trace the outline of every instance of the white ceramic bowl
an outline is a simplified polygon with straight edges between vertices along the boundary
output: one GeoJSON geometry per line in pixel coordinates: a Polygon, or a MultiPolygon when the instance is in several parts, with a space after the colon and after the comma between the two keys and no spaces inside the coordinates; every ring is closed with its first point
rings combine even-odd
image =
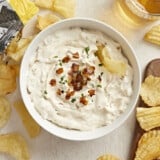
{"type": "Polygon", "coordinates": [[[133,110],[136,104],[138,98],[140,85],[141,81],[140,71],[136,56],[134,51],[129,44],[125,38],[117,31],[110,26],[101,22],[92,19],[78,18],[74,18],[72,19],[64,20],[50,26],[43,31],[38,34],[29,46],[23,58],[21,66],[20,75],[20,89],[22,97],[27,108],[27,109],[31,115],[39,125],[50,133],[59,137],[70,140],[76,140],[78,141],[89,140],[101,137],[109,133],[114,130],[118,127],[126,120],[133,110]],[[111,124],[107,126],[95,129],[96,130],[90,131],[79,131],[62,128],[48,121],[43,119],[35,109],[32,104],[29,96],[26,89],[27,73],[30,60],[37,46],[44,38],[58,30],[63,29],[69,27],[81,27],[85,28],[98,30],[106,34],[121,44],[123,51],[125,55],[129,60],[129,61],[132,66],[134,71],[133,90],[133,95],[131,99],[130,104],[123,114],[111,124]]]}

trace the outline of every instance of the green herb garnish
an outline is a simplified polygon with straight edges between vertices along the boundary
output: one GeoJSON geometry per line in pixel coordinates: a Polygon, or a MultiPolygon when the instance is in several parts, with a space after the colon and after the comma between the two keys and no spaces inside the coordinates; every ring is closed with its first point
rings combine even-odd
{"type": "Polygon", "coordinates": [[[87,54],[88,54],[88,53],[90,49],[91,48],[87,47],[85,48],[84,49],[87,54]]]}
{"type": "Polygon", "coordinates": [[[70,101],[73,103],[77,100],[74,98],[70,101]]]}
{"type": "Polygon", "coordinates": [[[104,65],[102,63],[98,65],[100,66],[100,67],[104,65]]]}
{"type": "Polygon", "coordinates": [[[47,91],[45,89],[44,94],[47,94],[47,91]]]}
{"type": "Polygon", "coordinates": [[[97,87],[102,88],[102,85],[98,84],[100,85],[97,85],[97,87]]]}
{"type": "Polygon", "coordinates": [[[58,58],[58,56],[54,56],[53,58],[58,58]]]}

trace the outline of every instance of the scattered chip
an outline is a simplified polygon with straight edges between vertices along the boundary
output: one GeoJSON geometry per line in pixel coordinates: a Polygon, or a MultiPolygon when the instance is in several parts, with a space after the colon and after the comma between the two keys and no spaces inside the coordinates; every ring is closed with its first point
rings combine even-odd
{"type": "Polygon", "coordinates": [[[30,159],[28,148],[26,143],[23,137],[17,133],[8,133],[10,134],[6,134],[0,135],[0,152],[2,152],[8,154],[12,156],[17,160],[28,160],[30,159]]]}
{"type": "Polygon", "coordinates": [[[105,155],[101,156],[96,160],[120,160],[118,158],[110,154],[105,155]]]}
{"type": "Polygon", "coordinates": [[[44,0],[46,1],[42,0],[35,0],[35,5],[37,5],[39,7],[47,9],[52,9],[53,7],[54,0],[44,0]]]}
{"type": "Polygon", "coordinates": [[[146,77],[145,81],[142,84],[140,94],[142,98],[143,101],[149,106],[156,106],[160,105],[160,77],[155,77],[151,75],[147,77],[146,77]]]}
{"type": "Polygon", "coordinates": [[[0,97],[0,128],[4,127],[4,126],[8,121],[10,117],[11,109],[10,104],[6,98],[1,96],[0,97]]]}
{"type": "Polygon", "coordinates": [[[144,39],[149,42],[155,44],[160,45],[160,25],[159,25],[152,27],[150,31],[149,31],[145,34],[144,39]]]}
{"type": "Polygon", "coordinates": [[[16,72],[11,66],[1,63],[0,64],[0,96],[3,96],[12,92],[16,89],[16,72]]]}
{"type": "Polygon", "coordinates": [[[14,104],[14,106],[16,110],[21,118],[23,123],[31,138],[38,136],[40,132],[41,128],[34,120],[30,115],[26,109],[24,103],[23,104],[22,100],[18,100],[20,101],[16,101],[14,104]]]}
{"type": "Polygon", "coordinates": [[[20,18],[23,23],[26,24],[28,21],[29,20],[39,11],[38,7],[36,7],[34,3],[32,1],[28,0],[9,0],[9,2],[12,7],[16,12],[20,18]]]}
{"type": "Polygon", "coordinates": [[[114,60],[110,58],[107,50],[105,46],[101,45],[98,45],[97,47],[98,49],[96,53],[96,54],[98,57],[100,61],[106,68],[109,72],[117,74],[121,76],[123,76],[126,72],[126,64],[123,62],[118,60],[114,60]]]}
{"type": "Polygon", "coordinates": [[[160,157],[160,130],[152,130],[154,131],[150,131],[143,134],[138,143],[138,147],[136,151],[136,154],[134,160],[149,160],[158,159],[156,158],[160,157]]]}
{"type": "Polygon", "coordinates": [[[19,40],[17,40],[13,39],[8,47],[6,51],[8,56],[17,62],[21,62],[20,61],[22,58],[24,54],[24,53],[32,39],[34,38],[32,37],[28,37],[30,38],[22,38],[19,40]]]}
{"type": "Polygon", "coordinates": [[[155,107],[147,108],[137,107],[137,112],[136,116],[139,123],[142,129],[145,129],[143,130],[148,131],[157,127],[160,127],[160,107],[155,107]]]}
{"type": "Polygon", "coordinates": [[[75,12],[75,8],[76,4],[75,0],[54,0],[53,8],[53,12],[54,11],[58,13],[66,18],[69,18],[74,16],[75,12]]]}
{"type": "Polygon", "coordinates": [[[60,20],[61,19],[53,14],[47,14],[43,16],[38,15],[37,19],[37,23],[36,27],[41,30],[45,29],[45,28],[51,24],[52,24],[60,20]]]}

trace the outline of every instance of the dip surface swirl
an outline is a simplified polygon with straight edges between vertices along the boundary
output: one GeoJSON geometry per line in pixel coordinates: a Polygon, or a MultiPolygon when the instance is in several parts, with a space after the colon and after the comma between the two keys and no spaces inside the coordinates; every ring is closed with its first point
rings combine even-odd
{"type": "Polygon", "coordinates": [[[129,64],[127,58],[122,54],[122,50],[120,44],[114,41],[109,37],[101,32],[79,28],[68,28],[68,29],[56,31],[54,34],[47,37],[39,44],[36,50],[33,54],[33,57],[29,65],[29,70],[27,74],[27,84],[26,89],[35,108],[43,118],[55,124],[68,129],[85,130],[92,130],[110,124],[126,110],[130,102],[133,90],[132,86],[133,76],[133,72],[132,68],[129,64]],[[98,43],[103,44],[108,51],[110,57],[114,60],[120,60],[126,64],[126,73],[122,76],[115,74],[109,72],[96,55],[98,43]]]}

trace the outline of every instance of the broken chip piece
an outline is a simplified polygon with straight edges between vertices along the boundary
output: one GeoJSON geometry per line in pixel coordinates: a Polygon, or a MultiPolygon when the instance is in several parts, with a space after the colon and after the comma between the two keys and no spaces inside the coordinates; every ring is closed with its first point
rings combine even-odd
{"type": "Polygon", "coordinates": [[[24,139],[20,134],[16,133],[10,133],[8,134],[1,134],[0,137],[0,152],[2,152],[10,155],[16,159],[17,160],[29,160],[30,158],[28,148],[26,143],[24,139]]]}
{"type": "Polygon", "coordinates": [[[37,19],[37,23],[36,27],[41,30],[45,29],[45,28],[51,24],[52,24],[60,20],[60,18],[53,14],[47,14],[42,16],[38,15],[37,19]]]}
{"type": "Polygon", "coordinates": [[[125,63],[121,61],[112,59],[113,58],[109,57],[108,51],[106,47],[102,45],[98,45],[97,47],[98,49],[96,53],[96,55],[97,55],[99,59],[109,72],[117,74],[121,76],[123,76],[126,72],[126,67],[127,67],[125,63]]]}
{"type": "Polygon", "coordinates": [[[116,157],[110,154],[106,154],[106,155],[101,156],[96,160],[121,160],[116,157]]]}
{"type": "Polygon", "coordinates": [[[14,40],[13,38],[10,44],[7,48],[6,52],[8,56],[17,62],[21,62],[20,61],[22,58],[25,52],[25,51],[33,38],[34,37],[31,37],[27,38],[22,38],[17,40],[16,37],[14,40]]]}
{"type": "Polygon", "coordinates": [[[147,108],[137,107],[137,111],[136,116],[139,123],[142,129],[145,129],[143,130],[148,131],[157,127],[160,127],[160,107],[153,107],[147,108]]]}
{"type": "Polygon", "coordinates": [[[145,34],[144,39],[149,42],[157,45],[160,45],[160,25],[159,25],[152,27],[151,30],[150,30],[145,34]]]}
{"type": "Polygon", "coordinates": [[[53,7],[53,11],[54,11],[58,13],[66,18],[69,18],[74,16],[75,14],[75,8],[76,4],[75,0],[54,0],[53,7]]]}
{"type": "Polygon", "coordinates": [[[4,127],[4,126],[8,121],[10,117],[11,109],[10,104],[6,98],[1,96],[0,97],[0,128],[4,127]]]}
{"type": "Polygon", "coordinates": [[[34,120],[30,115],[26,109],[24,104],[22,100],[17,100],[19,101],[14,102],[14,106],[19,115],[22,120],[23,123],[31,138],[38,136],[40,134],[41,128],[34,120]]]}
{"type": "Polygon", "coordinates": [[[46,1],[42,0],[35,0],[35,5],[42,8],[48,9],[52,9],[53,7],[54,0],[44,0],[46,1]]]}
{"type": "Polygon", "coordinates": [[[140,94],[142,98],[143,101],[149,106],[156,106],[160,105],[160,91],[159,93],[160,89],[160,77],[155,77],[151,75],[147,77],[146,77],[144,82],[142,84],[140,94]]]}

